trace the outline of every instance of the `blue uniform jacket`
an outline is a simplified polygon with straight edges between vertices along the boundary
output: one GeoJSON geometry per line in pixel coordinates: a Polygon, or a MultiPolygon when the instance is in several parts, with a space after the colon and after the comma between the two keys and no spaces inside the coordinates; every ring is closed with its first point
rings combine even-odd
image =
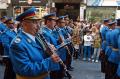
{"type": "Polygon", "coordinates": [[[104,52],[106,48],[106,37],[105,39],[106,35],[106,34],[109,29],[107,26],[104,26],[101,31],[102,41],[102,43],[101,47],[104,52]]]}
{"type": "MultiPolygon", "coordinates": [[[[118,44],[119,54],[120,52],[120,33],[119,34],[118,40],[118,44]]],[[[120,32],[120,28],[119,31],[120,32]]]]}
{"type": "Polygon", "coordinates": [[[18,34],[14,32],[14,31],[7,28],[6,31],[1,34],[1,38],[2,44],[4,48],[4,55],[8,55],[9,57],[9,47],[11,42],[13,38],[16,38],[14,37],[18,34]]]}
{"type": "Polygon", "coordinates": [[[69,38],[68,34],[69,34],[65,29],[64,27],[60,27],[59,30],[59,32],[64,40],[64,41],[68,38],[69,38]]]}
{"type": "MultiPolygon", "coordinates": [[[[52,44],[57,48],[61,47],[60,46],[60,44],[58,40],[59,36],[57,31],[53,30],[53,31],[47,28],[48,27],[43,27],[42,31],[44,36],[48,43],[49,42],[51,44],[52,44]]],[[[61,59],[64,61],[66,60],[66,54],[67,50],[64,48],[62,48],[57,51],[57,52],[61,59]]]]}
{"type": "Polygon", "coordinates": [[[2,32],[7,28],[3,23],[0,23],[0,44],[2,42],[1,37],[2,32]]]}
{"type": "Polygon", "coordinates": [[[112,51],[112,47],[111,38],[112,40],[111,35],[112,29],[109,29],[107,33],[106,34],[106,47],[105,54],[109,57],[112,51]]]}
{"type": "MultiPolygon", "coordinates": [[[[112,48],[114,48],[118,49],[118,40],[119,32],[120,28],[118,28],[114,29],[111,33],[111,36],[112,40],[111,38],[112,48]]],[[[120,55],[118,52],[119,51],[113,51],[112,49],[112,52],[108,59],[110,62],[117,64],[120,62],[120,57],[119,59],[120,55]]]]}
{"type": "Polygon", "coordinates": [[[59,33],[60,33],[62,37],[64,42],[67,43],[68,43],[68,47],[71,54],[73,54],[74,51],[73,46],[71,42],[72,41],[67,38],[69,38],[69,34],[65,29],[65,27],[60,27],[59,29],[59,33]]]}
{"type": "MultiPolygon", "coordinates": [[[[120,61],[118,67],[117,71],[117,75],[120,77],[120,61]]],[[[120,35],[119,33],[118,42],[119,53],[120,55],[120,35]]],[[[120,32],[120,29],[119,30],[120,32]]]]}
{"type": "MultiPolygon", "coordinates": [[[[12,61],[13,67],[14,70],[16,74],[18,74],[22,76],[28,76],[30,77],[39,76],[41,73],[50,71],[59,70],[59,65],[58,63],[54,63],[50,57],[48,58],[43,57],[45,56],[42,47],[40,47],[40,45],[36,43],[24,33],[22,32],[18,34],[17,37],[15,37],[11,43],[10,48],[10,56],[12,61]]],[[[49,79],[49,77],[44,78],[47,79],[49,79]]]]}
{"type": "Polygon", "coordinates": [[[65,29],[71,36],[73,33],[73,29],[71,28],[69,27],[71,26],[66,26],[65,29]]]}
{"type": "Polygon", "coordinates": [[[0,23],[0,30],[1,32],[5,30],[7,28],[5,24],[4,23],[0,23]]]}

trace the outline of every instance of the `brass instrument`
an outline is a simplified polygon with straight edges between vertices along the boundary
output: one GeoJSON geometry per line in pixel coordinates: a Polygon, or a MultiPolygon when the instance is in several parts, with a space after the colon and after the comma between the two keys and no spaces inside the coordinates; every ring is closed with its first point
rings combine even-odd
{"type": "MultiPolygon", "coordinates": [[[[42,40],[42,41],[44,44],[46,48],[44,50],[48,51],[50,52],[46,52],[50,55],[51,55],[55,53],[56,53],[57,50],[52,50],[49,46],[49,44],[46,40],[43,35],[38,33],[36,36],[36,37],[38,40],[42,40]]],[[[62,65],[63,66],[65,71],[65,75],[70,79],[72,79],[72,77],[69,73],[66,66],[62,60],[60,58],[59,62],[61,66],[62,65]]],[[[63,44],[63,46],[64,46],[64,45],[63,44]]],[[[60,48],[61,48],[61,47],[60,46],[60,48]]]]}

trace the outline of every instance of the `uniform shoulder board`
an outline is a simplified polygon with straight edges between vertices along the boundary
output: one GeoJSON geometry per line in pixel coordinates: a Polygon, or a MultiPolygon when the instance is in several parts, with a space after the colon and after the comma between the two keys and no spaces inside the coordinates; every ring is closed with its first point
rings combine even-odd
{"type": "Polygon", "coordinates": [[[16,37],[16,40],[15,38],[14,43],[20,43],[21,42],[21,38],[20,37],[16,37]]]}

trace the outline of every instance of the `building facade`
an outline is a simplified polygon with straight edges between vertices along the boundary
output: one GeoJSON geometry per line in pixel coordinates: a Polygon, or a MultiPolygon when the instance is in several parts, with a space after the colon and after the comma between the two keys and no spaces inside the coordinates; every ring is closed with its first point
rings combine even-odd
{"type": "Polygon", "coordinates": [[[120,17],[120,13],[119,15],[120,11],[120,7],[119,9],[120,5],[120,0],[87,0],[87,4],[86,15],[86,19],[90,21],[97,22],[98,21],[102,21],[104,18],[115,19],[120,17]]]}
{"type": "Polygon", "coordinates": [[[9,5],[8,11],[9,11],[8,15],[10,16],[10,15],[15,17],[21,13],[22,12],[23,12],[30,7],[34,6],[39,9],[39,11],[43,12],[38,14],[42,14],[41,16],[43,15],[42,13],[48,12],[46,13],[55,12],[57,13],[57,16],[63,15],[67,15],[65,14],[69,15],[70,18],[75,20],[79,15],[80,18],[80,14],[82,14],[81,18],[83,18],[80,20],[84,20],[85,17],[83,11],[84,13],[84,8],[81,8],[81,3],[84,4],[84,0],[11,0],[12,3],[9,5]],[[29,3],[28,2],[28,1],[33,1],[29,3]]]}
{"type": "Polygon", "coordinates": [[[11,3],[10,0],[0,0],[0,17],[3,16],[7,15],[7,9],[10,3],[11,3]]]}

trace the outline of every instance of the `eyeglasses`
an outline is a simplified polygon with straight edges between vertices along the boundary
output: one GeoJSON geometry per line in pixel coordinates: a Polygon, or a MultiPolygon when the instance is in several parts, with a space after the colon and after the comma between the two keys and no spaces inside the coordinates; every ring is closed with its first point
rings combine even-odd
{"type": "Polygon", "coordinates": [[[48,20],[52,21],[56,21],[56,19],[49,18],[48,20]]]}

